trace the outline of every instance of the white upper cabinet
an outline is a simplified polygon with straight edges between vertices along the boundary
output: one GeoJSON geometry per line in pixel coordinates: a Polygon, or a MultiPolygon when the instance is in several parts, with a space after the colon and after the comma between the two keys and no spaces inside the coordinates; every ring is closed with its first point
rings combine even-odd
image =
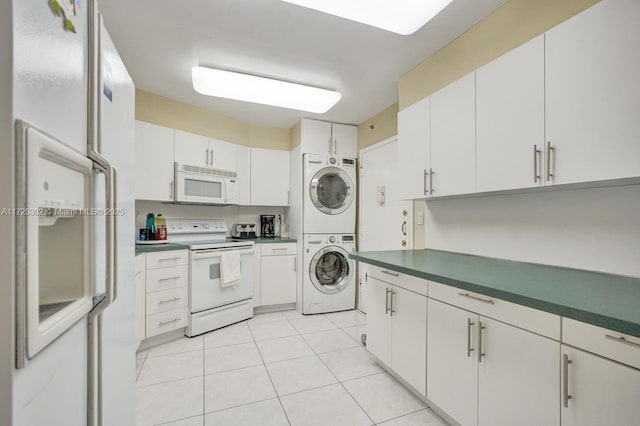
{"type": "Polygon", "coordinates": [[[283,150],[276,150],[255,148],[251,148],[251,205],[268,206],[288,206],[290,201],[290,152],[283,150]]]}
{"type": "Polygon", "coordinates": [[[398,194],[400,199],[414,199],[429,197],[429,177],[430,131],[430,98],[426,98],[398,112],[398,181],[398,194]]]}
{"type": "Polygon", "coordinates": [[[251,204],[251,152],[249,147],[241,145],[235,145],[236,151],[237,163],[238,193],[238,204],[246,206],[251,204]]]}
{"type": "Polygon", "coordinates": [[[173,201],[174,164],[174,129],[164,127],[136,120],[136,174],[135,191],[136,199],[160,201],[173,201]]]}
{"type": "Polygon", "coordinates": [[[604,180],[640,176],[640,85],[637,80],[640,75],[640,3],[636,0],[604,0],[546,33],[545,57],[546,101],[546,138],[551,146],[551,175],[548,183],[560,184],[604,180]]]}
{"type": "Polygon", "coordinates": [[[207,137],[179,130],[175,130],[175,162],[189,165],[205,167],[210,167],[209,142],[207,137]]]}
{"type": "Polygon", "coordinates": [[[483,192],[543,186],[544,116],[544,36],[539,36],[476,71],[477,145],[477,192],[483,192]]]}
{"type": "Polygon", "coordinates": [[[237,145],[231,143],[209,138],[209,154],[211,157],[209,167],[216,169],[227,171],[236,172],[237,170],[237,145]]]}
{"type": "Polygon", "coordinates": [[[476,189],[475,121],[475,73],[471,73],[437,92],[431,96],[431,142],[430,159],[432,196],[445,196],[474,193],[476,189]]]}
{"type": "Polygon", "coordinates": [[[327,122],[307,119],[303,119],[302,124],[302,152],[316,154],[329,154],[341,157],[357,157],[358,150],[357,145],[357,126],[334,124],[327,122]]]}

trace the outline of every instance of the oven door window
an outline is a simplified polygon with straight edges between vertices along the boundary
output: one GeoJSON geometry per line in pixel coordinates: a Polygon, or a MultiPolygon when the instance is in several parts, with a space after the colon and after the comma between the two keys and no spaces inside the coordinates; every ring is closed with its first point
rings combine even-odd
{"type": "Polygon", "coordinates": [[[186,196],[195,197],[215,198],[220,199],[222,198],[223,184],[222,182],[216,181],[200,180],[196,179],[186,178],[184,182],[184,192],[186,196]]]}

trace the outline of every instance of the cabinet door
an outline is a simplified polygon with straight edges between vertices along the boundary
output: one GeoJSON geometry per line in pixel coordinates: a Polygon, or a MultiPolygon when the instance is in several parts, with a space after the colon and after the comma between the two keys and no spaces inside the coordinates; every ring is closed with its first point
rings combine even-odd
{"type": "Polygon", "coordinates": [[[335,155],[339,157],[350,157],[355,158],[358,154],[358,130],[357,126],[337,124],[332,124],[332,138],[334,142],[334,147],[335,155]]]}
{"type": "Polygon", "coordinates": [[[251,199],[251,194],[250,190],[251,186],[251,155],[249,146],[236,145],[237,167],[237,175],[239,187],[238,192],[238,204],[246,206],[250,205],[251,199]]]}
{"type": "Polygon", "coordinates": [[[366,347],[368,351],[388,366],[391,367],[391,342],[392,324],[391,317],[388,312],[389,295],[387,290],[390,290],[392,286],[368,275],[366,298],[367,298],[366,347]]]}
{"type": "Polygon", "coordinates": [[[209,141],[207,137],[178,130],[175,130],[175,162],[191,165],[205,167],[210,167],[209,141]]]}
{"type": "Polygon", "coordinates": [[[426,396],[427,316],[427,298],[423,296],[401,288],[393,286],[392,291],[391,303],[392,313],[392,343],[391,366],[396,373],[422,394],[426,396]]]}
{"type": "Polygon", "coordinates": [[[332,123],[314,120],[304,119],[302,125],[302,153],[321,154],[329,154],[330,152],[332,141],[332,133],[331,124],[332,123]]]}
{"type": "Polygon", "coordinates": [[[559,425],[560,417],[560,405],[557,392],[560,386],[559,365],[558,355],[560,348],[560,343],[497,321],[479,317],[484,328],[482,334],[482,352],[485,354],[479,364],[479,415],[478,422],[479,426],[543,425],[548,426],[559,425]]]}
{"type": "MultiPolygon", "coordinates": [[[[640,371],[576,349],[562,345],[562,356],[567,355],[570,362],[566,373],[568,381],[568,393],[571,397],[567,403],[567,408],[562,408],[561,425],[568,426],[637,425],[640,418],[640,371]]],[[[563,386],[561,395],[565,395],[566,390],[563,386]]]]}
{"type": "Polygon", "coordinates": [[[261,280],[260,301],[261,305],[272,305],[294,303],[296,302],[296,255],[287,255],[285,256],[262,256],[261,261],[261,280]]]}
{"type": "Polygon", "coordinates": [[[251,204],[261,206],[285,206],[289,205],[289,181],[290,155],[289,151],[265,149],[251,148],[251,204]]]}
{"type": "Polygon", "coordinates": [[[209,166],[215,169],[234,172],[237,172],[237,152],[236,145],[228,142],[210,138],[208,147],[209,149],[210,161],[209,166]]]}
{"type": "Polygon", "coordinates": [[[144,270],[135,276],[135,303],[136,309],[135,313],[136,327],[136,349],[140,344],[145,338],[146,332],[146,326],[145,322],[146,318],[146,301],[145,278],[145,272],[144,270]]]}
{"type": "Polygon", "coordinates": [[[430,98],[426,98],[398,113],[398,186],[397,190],[400,199],[414,199],[429,197],[429,185],[430,125],[430,98]]]}
{"type": "Polygon", "coordinates": [[[542,186],[542,170],[544,143],[544,36],[539,36],[476,71],[477,133],[477,191],[492,191],[542,186]]]}
{"type": "Polygon", "coordinates": [[[640,144],[637,139],[640,132],[640,85],[637,80],[640,73],[640,26],[640,3],[636,0],[621,0],[601,2],[547,32],[545,36],[546,86],[546,137],[553,147],[551,184],[571,183],[640,176],[640,144]]]}
{"type": "Polygon", "coordinates": [[[172,129],[136,120],[136,200],[173,201],[174,159],[174,130],[172,129]]]}
{"type": "Polygon", "coordinates": [[[471,193],[475,192],[476,186],[475,124],[475,73],[472,73],[431,95],[431,167],[433,171],[432,196],[444,196],[471,193]]]}
{"type": "Polygon", "coordinates": [[[478,324],[477,315],[461,309],[428,298],[427,341],[427,398],[459,423],[463,425],[477,425],[478,380],[478,366],[476,354],[476,332],[478,324]]]}

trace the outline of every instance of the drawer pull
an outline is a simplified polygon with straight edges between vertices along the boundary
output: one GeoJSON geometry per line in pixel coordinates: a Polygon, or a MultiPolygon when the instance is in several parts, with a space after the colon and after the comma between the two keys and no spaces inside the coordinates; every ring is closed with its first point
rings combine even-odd
{"type": "Polygon", "coordinates": [[[486,355],[483,351],[483,330],[486,328],[480,320],[478,323],[478,339],[477,348],[478,350],[477,355],[477,359],[478,363],[482,363],[482,357],[486,355]]]}
{"type": "Polygon", "coordinates": [[[389,295],[391,291],[389,288],[386,288],[385,305],[385,314],[388,314],[390,310],[389,305],[389,295]]]}
{"type": "Polygon", "coordinates": [[[180,321],[180,318],[175,318],[172,320],[164,322],[160,322],[159,325],[161,327],[170,324],[180,321]]]}
{"type": "Polygon", "coordinates": [[[171,277],[158,279],[159,283],[160,282],[175,280],[179,279],[182,277],[180,276],[175,276],[171,277]]]}
{"type": "Polygon", "coordinates": [[[289,249],[285,247],[282,248],[274,248],[273,247],[272,252],[281,251],[286,251],[289,249]]]}
{"type": "Polygon", "coordinates": [[[158,302],[159,306],[160,305],[168,303],[172,303],[177,301],[181,299],[180,297],[174,297],[173,299],[163,300],[158,302]]]}
{"type": "Polygon", "coordinates": [[[396,273],[385,270],[381,270],[381,272],[386,274],[389,275],[396,277],[398,277],[401,275],[398,273],[396,273]]]}
{"type": "Polygon", "coordinates": [[[180,257],[173,257],[171,258],[165,258],[157,260],[159,261],[159,262],[175,260],[179,260],[182,258],[180,257]]]}
{"type": "Polygon", "coordinates": [[[458,293],[458,295],[464,297],[479,301],[490,304],[494,305],[495,303],[494,301],[490,299],[486,299],[471,295],[472,294],[466,293],[458,293]]]}
{"type": "Polygon", "coordinates": [[[605,335],[605,339],[611,340],[614,341],[630,346],[637,348],[640,348],[640,344],[627,340],[624,336],[617,337],[612,335],[605,335]]]}
{"type": "Polygon", "coordinates": [[[393,316],[394,313],[396,313],[394,300],[395,298],[396,293],[392,288],[390,291],[391,296],[390,309],[390,316],[393,316]]]}
{"type": "Polygon", "coordinates": [[[467,357],[470,358],[471,356],[471,352],[475,349],[471,348],[471,330],[474,324],[474,323],[471,318],[468,318],[467,325],[467,357]]]}
{"type": "Polygon", "coordinates": [[[569,400],[573,398],[569,393],[569,388],[568,390],[569,382],[569,374],[568,370],[569,366],[572,362],[569,358],[567,354],[563,354],[563,358],[562,385],[563,389],[562,402],[564,408],[568,408],[569,400]]]}

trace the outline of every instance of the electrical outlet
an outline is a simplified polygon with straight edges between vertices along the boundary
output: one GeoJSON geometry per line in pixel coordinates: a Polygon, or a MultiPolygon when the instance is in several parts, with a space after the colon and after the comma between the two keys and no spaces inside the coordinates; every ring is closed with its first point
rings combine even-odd
{"type": "Polygon", "coordinates": [[[419,225],[423,225],[424,223],[424,212],[418,212],[416,216],[416,224],[419,225]]]}

